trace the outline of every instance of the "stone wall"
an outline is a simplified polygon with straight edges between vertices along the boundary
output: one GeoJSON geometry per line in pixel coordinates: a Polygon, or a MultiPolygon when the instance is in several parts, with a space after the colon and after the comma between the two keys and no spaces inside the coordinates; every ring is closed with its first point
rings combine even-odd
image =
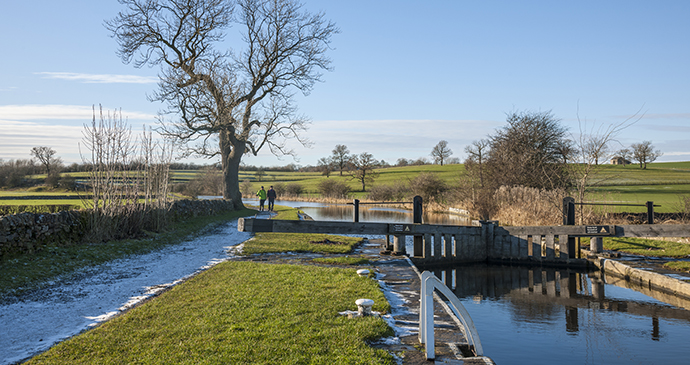
{"type": "MultiPolygon", "coordinates": [[[[86,232],[86,220],[90,211],[82,210],[80,211],[64,211],[57,213],[24,213],[13,215],[0,216],[0,257],[10,253],[34,253],[43,246],[48,244],[57,245],[67,245],[81,242],[86,232]]],[[[234,209],[231,201],[221,200],[180,200],[173,203],[170,210],[172,220],[179,220],[187,217],[208,216],[223,213],[234,209]]]]}

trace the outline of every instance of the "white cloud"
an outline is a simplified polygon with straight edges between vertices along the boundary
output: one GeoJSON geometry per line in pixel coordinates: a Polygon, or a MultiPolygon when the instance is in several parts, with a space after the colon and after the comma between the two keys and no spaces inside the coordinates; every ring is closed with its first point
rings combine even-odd
{"type": "MultiPolygon", "coordinates": [[[[65,105],[0,105],[0,119],[7,120],[83,120],[85,123],[93,119],[93,106],[65,105]]],[[[141,113],[139,112],[122,111],[123,118],[138,120],[143,119],[154,120],[156,116],[152,114],[141,113]]],[[[99,108],[96,106],[96,115],[99,115],[99,108]]],[[[104,109],[104,114],[109,110],[104,109]]]]}
{"type": "Polygon", "coordinates": [[[158,77],[148,76],[126,75],[102,74],[68,73],[70,72],[37,72],[34,74],[42,75],[46,78],[53,79],[60,79],[70,81],[75,81],[85,83],[111,83],[146,84],[158,82],[158,77]]]}
{"type": "Polygon", "coordinates": [[[690,152],[670,152],[666,153],[666,152],[662,155],[667,157],[672,156],[689,156],[690,154],[690,152]]]}
{"type": "Polygon", "coordinates": [[[77,161],[79,150],[78,146],[82,138],[82,127],[63,125],[48,125],[30,122],[0,120],[0,138],[3,142],[0,145],[0,157],[8,159],[26,159],[31,158],[30,153],[31,148],[37,146],[48,146],[56,150],[59,156],[68,161],[77,161]]]}

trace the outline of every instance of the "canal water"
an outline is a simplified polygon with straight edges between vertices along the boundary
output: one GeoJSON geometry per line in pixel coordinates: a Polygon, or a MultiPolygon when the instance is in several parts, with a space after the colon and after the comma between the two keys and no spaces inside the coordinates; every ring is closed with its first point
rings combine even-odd
{"type": "MultiPolygon", "coordinates": [[[[617,278],[604,276],[599,272],[482,264],[444,267],[431,270],[453,291],[469,312],[478,330],[485,354],[499,364],[685,364],[690,363],[690,301],[637,287],[617,278]]],[[[299,208],[316,220],[351,221],[353,207],[349,205],[329,205],[320,203],[284,202],[277,203],[299,208]]],[[[372,206],[360,206],[360,222],[412,222],[412,211],[372,206]]],[[[465,217],[449,214],[437,214],[424,216],[424,223],[469,225],[465,217]]],[[[406,248],[411,252],[411,239],[406,248]]]]}

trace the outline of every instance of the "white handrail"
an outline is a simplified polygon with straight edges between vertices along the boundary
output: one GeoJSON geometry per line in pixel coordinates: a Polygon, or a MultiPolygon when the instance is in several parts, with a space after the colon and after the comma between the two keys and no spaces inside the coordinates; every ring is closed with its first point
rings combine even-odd
{"type": "Polygon", "coordinates": [[[463,305],[450,289],[444,284],[431,272],[424,271],[421,276],[419,335],[420,343],[425,344],[427,361],[435,358],[434,337],[434,324],[433,295],[435,289],[439,290],[450,302],[450,307],[454,314],[462,323],[469,344],[473,345],[476,356],[483,356],[483,349],[477,331],[469,314],[463,305]]]}

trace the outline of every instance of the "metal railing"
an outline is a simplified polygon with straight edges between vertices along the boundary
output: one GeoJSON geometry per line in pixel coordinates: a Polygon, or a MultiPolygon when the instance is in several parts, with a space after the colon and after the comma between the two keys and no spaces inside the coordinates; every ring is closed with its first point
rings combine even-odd
{"type": "Polygon", "coordinates": [[[454,295],[450,289],[444,284],[432,273],[428,271],[424,271],[421,276],[419,335],[420,343],[425,344],[427,361],[435,358],[434,317],[433,303],[435,290],[439,290],[449,301],[449,306],[453,313],[460,321],[462,325],[461,329],[476,356],[483,356],[483,349],[475,326],[469,314],[458,298],[454,295]]]}

